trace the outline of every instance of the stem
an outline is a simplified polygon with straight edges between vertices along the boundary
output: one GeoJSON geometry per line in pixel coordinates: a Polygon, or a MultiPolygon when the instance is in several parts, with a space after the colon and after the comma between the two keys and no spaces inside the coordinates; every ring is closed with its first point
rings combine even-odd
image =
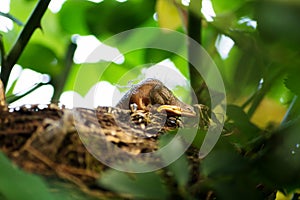
{"type": "Polygon", "coordinates": [[[68,47],[68,48],[65,59],[65,64],[63,72],[61,74],[57,79],[53,80],[53,83],[55,87],[54,93],[52,99],[53,102],[58,102],[60,96],[63,91],[66,81],[73,64],[73,59],[75,51],[77,46],[75,43],[71,42],[68,47]]]}
{"type": "Polygon", "coordinates": [[[7,13],[0,12],[0,16],[3,16],[9,19],[10,19],[18,25],[21,26],[23,26],[23,23],[19,20],[13,16],[11,14],[7,13]]]}
{"type": "Polygon", "coordinates": [[[297,119],[295,118],[299,117],[300,104],[300,100],[298,96],[295,95],[285,115],[281,123],[281,125],[283,125],[293,119],[297,119]]]}
{"type": "MultiPolygon", "coordinates": [[[[188,29],[187,27],[188,36],[193,39],[201,45],[201,33],[202,31],[201,18],[198,12],[201,12],[202,1],[200,0],[191,0],[190,3],[188,13],[188,29]],[[198,9],[193,9],[196,8],[198,9]]],[[[188,57],[189,61],[188,65],[189,69],[191,84],[191,85],[194,90],[197,97],[198,102],[200,102],[201,87],[198,87],[203,84],[203,80],[201,76],[196,69],[191,63],[196,63],[200,65],[201,59],[201,52],[196,51],[189,43],[188,45],[188,57]]]]}
{"type": "Polygon", "coordinates": [[[247,113],[247,114],[250,119],[255,112],[257,108],[260,104],[266,94],[266,92],[271,88],[267,88],[269,87],[263,85],[261,89],[257,90],[257,91],[254,95],[252,99],[252,103],[247,113]]]}
{"type": "Polygon", "coordinates": [[[258,89],[251,99],[252,103],[247,113],[248,117],[251,118],[255,112],[257,108],[260,104],[263,99],[268,91],[272,88],[273,84],[272,83],[282,75],[283,71],[282,70],[278,70],[275,72],[274,70],[273,74],[268,77],[262,85],[260,89],[258,89]]]}
{"type": "Polygon", "coordinates": [[[3,38],[1,34],[0,36],[0,54],[1,58],[0,56],[1,61],[0,59],[0,64],[2,67],[5,59],[5,51],[3,43],[3,38]]]}
{"type": "Polygon", "coordinates": [[[11,103],[20,99],[34,91],[44,85],[46,85],[49,83],[38,83],[35,85],[29,90],[25,93],[18,96],[16,95],[8,96],[6,100],[8,103],[11,103]]]}
{"type": "MultiPolygon", "coordinates": [[[[2,107],[6,105],[5,87],[4,86],[2,81],[0,77],[0,107],[2,107]]],[[[0,33],[0,64],[2,67],[4,62],[5,56],[5,49],[3,43],[2,35],[0,33]]]]}
{"type": "Polygon", "coordinates": [[[7,85],[8,79],[10,74],[13,67],[16,63],[27,44],[36,28],[40,28],[40,25],[41,19],[47,9],[49,4],[51,0],[39,0],[38,4],[37,5],[31,15],[29,19],[24,28],[20,34],[16,42],[8,54],[2,62],[2,68],[0,77],[2,80],[5,88],[7,85]]]}
{"type": "Polygon", "coordinates": [[[252,94],[246,101],[246,102],[243,103],[241,107],[243,109],[244,109],[252,102],[256,95],[256,93],[252,94]]]}

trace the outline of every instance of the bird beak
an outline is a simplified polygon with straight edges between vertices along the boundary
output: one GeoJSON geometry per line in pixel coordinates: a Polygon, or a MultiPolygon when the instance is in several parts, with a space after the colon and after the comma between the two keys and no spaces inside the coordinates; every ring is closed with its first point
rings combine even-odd
{"type": "Polygon", "coordinates": [[[172,105],[162,105],[157,108],[158,113],[159,112],[162,112],[163,110],[167,112],[174,113],[172,114],[179,115],[189,117],[194,117],[196,116],[196,112],[192,110],[188,109],[189,110],[185,109],[184,109],[178,106],[172,105]]]}

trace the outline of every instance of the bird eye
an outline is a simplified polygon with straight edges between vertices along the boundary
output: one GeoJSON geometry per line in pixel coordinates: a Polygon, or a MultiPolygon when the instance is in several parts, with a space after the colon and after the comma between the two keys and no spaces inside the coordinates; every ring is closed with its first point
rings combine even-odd
{"type": "Polygon", "coordinates": [[[192,111],[194,111],[192,108],[188,107],[187,110],[192,111]]]}

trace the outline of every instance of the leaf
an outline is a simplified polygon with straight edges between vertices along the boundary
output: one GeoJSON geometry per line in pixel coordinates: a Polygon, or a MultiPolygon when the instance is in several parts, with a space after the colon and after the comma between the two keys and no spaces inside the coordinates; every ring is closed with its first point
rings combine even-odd
{"type": "Polygon", "coordinates": [[[13,95],[13,92],[16,85],[18,79],[15,79],[12,83],[11,87],[9,89],[6,93],[6,96],[9,97],[13,95]]]}
{"type": "Polygon", "coordinates": [[[167,199],[168,193],[163,185],[161,180],[157,173],[143,173],[129,174],[122,172],[114,170],[109,170],[104,173],[98,181],[100,185],[110,190],[112,190],[120,194],[126,194],[132,196],[132,198],[138,198],[149,199],[151,196],[151,199],[167,199]]]}
{"type": "Polygon", "coordinates": [[[38,72],[43,73],[49,74],[50,76],[54,76],[58,75],[61,71],[62,70],[60,66],[58,65],[59,59],[54,52],[49,48],[41,44],[35,43],[31,43],[26,46],[26,48],[19,59],[18,64],[19,64],[24,67],[29,68],[38,72]]]}
{"type": "Polygon", "coordinates": [[[154,7],[155,1],[126,1],[121,3],[116,1],[104,1],[86,9],[84,18],[90,32],[95,35],[101,37],[106,37],[112,35],[138,27],[150,20],[154,22],[153,16],[154,12],[154,7]]]}
{"type": "Polygon", "coordinates": [[[209,178],[210,186],[214,191],[218,199],[262,199],[261,195],[256,188],[258,183],[256,182],[256,178],[254,174],[252,174],[251,167],[250,163],[231,148],[226,148],[218,149],[214,149],[208,156],[203,159],[201,166],[201,174],[209,178]]]}
{"type": "Polygon", "coordinates": [[[256,160],[255,166],[260,169],[261,176],[265,178],[266,184],[271,185],[276,185],[277,188],[283,188],[290,192],[296,189],[300,188],[300,184],[299,182],[300,176],[299,172],[300,166],[300,136],[299,132],[300,128],[300,122],[299,117],[298,119],[286,124],[286,126],[273,132],[271,138],[270,138],[264,142],[264,149],[260,153],[261,156],[256,160]]]}
{"type": "Polygon", "coordinates": [[[155,38],[151,41],[149,41],[149,46],[151,45],[158,46],[163,43],[165,50],[149,48],[145,49],[145,56],[144,61],[147,63],[157,63],[169,58],[177,57],[176,53],[173,52],[182,52],[186,49],[182,48],[186,45],[184,40],[178,40],[178,35],[173,34],[166,32],[162,32],[159,37],[159,39],[155,38]]]}
{"type": "Polygon", "coordinates": [[[286,195],[279,191],[277,191],[276,196],[276,200],[288,200],[293,199],[293,194],[286,194],[286,195]]]}
{"type": "MultiPolygon", "coordinates": [[[[10,6],[10,10],[9,14],[13,16],[15,18],[21,21],[26,22],[26,20],[29,16],[32,11],[36,5],[36,2],[32,1],[31,2],[27,2],[23,0],[16,0],[12,3],[11,1],[10,6]]],[[[18,28],[20,28],[19,26],[18,28]]]]}
{"type": "Polygon", "coordinates": [[[189,178],[190,169],[188,164],[187,157],[184,155],[182,156],[168,166],[168,167],[172,173],[176,180],[178,185],[181,187],[185,187],[187,185],[189,178]]]}
{"type": "Polygon", "coordinates": [[[167,167],[170,171],[174,177],[177,182],[179,186],[183,187],[187,184],[189,177],[190,170],[189,169],[187,158],[184,154],[183,144],[179,142],[181,141],[176,141],[173,143],[168,143],[173,139],[174,139],[173,135],[169,133],[161,137],[159,141],[160,141],[160,146],[162,147],[168,144],[174,146],[168,147],[174,151],[162,151],[162,158],[166,161],[164,162],[168,162],[168,158],[176,157],[176,155],[178,155],[183,154],[183,155],[173,162],[167,167]]]}
{"type": "Polygon", "coordinates": [[[227,147],[226,149],[212,151],[203,161],[201,167],[201,171],[204,175],[208,177],[212,177],[227,176],[231,174],[237,174],[244,170],[247,166],[247,165],[246,161],[242,159],[239,155],[227,147]]]}
{"type": "Polygon", "coordinates": [[[236,10],[240,7],[242,6],[245,1],[246,0],[229,0],[225,1],[221,0],[214,0],[210,2],[212,2],[213,8],[217,14],[228,12],[231,12],[236,10]]]}
{"type": "Polygon", "coordinates": [[[122,77],[126,75],[126,79],[131,77],[130,81],[131,80],[139,75],[139,71],[135,71],[133,67],[126,62],[121,65],[115,64],[116,63],[111,63],[108,68],[107,67],[101,78],[101,80],[106,80],[112,83],[117,83],[122,77]],[[131,71],[130,69],[131,67],[131,71]]]}
{"type": "Polygon", "coordinates": [[[277,1],[273,0],[271,1],[261,1],[257,4],[256,8],[255,17],[259,25],[258,28],[260,33],[265,41],[271,43],[275,42],[282,41],[288,46],[298,49],[300,41],[299,37],[300,33],[300,29],[298,23],[300,16],[300,5],[298,1],[277,1]],[[273,19],[276,18],[276,20],[273,19]]]}
{"type": "Polygon", "coordinates": [[[229,118],[235,122],[235,124],[243,128],[244,127],[252,126],[249,118],[246,114],[241,107],[233,105],[228,105],[227,108],[227,114],[229,118]]]}
{"type": "MultiPolygon", "coordinates": [[[[73,34],[88,35],[89,33],[87,24],[85,22],[85,18],[86,10],[90,7],[91,7],[97,4],[87,1],[80,1],[74,0],[76,1],[66,1],[62,7],[62,8],[58,14],[59,18],[59,22],[63,30],[68,33],[73,34]]],[[[99,15],[96,17],[99,18],[99,15]]]]}
{"type": "Polygon", "coordinates": [[[73,77],[72,82],[72,84],[70,81],[67,83],[71,89],[78,93],[82,96],[86,96],[85,95],[95,83],[97,83],[101,77],[107,65],[111,64],[107,62],[103,62],[99,63],[92,63],[90,64],[88,63],[80,65],[80,67],[76,67],[76,70],[74,70],[70,73],[75,73],[70,76],[73,77]]]}
{"type": "Polygon", "coordinates": [[[249,137],[250,136],[254,136],[259,132],[259,128],[257,127],[252,123],[251,123],[249,118],[246,114],[241,107],[233,105],[228,105],[227,108],[227,114],[230,119],[234,121],[234,123],[241,133],[241,134],[245,134],[249,137]]]}
{"type": "Polygon", "coordinates": [[[1,168],[0,173],[0,194],[3,195],[6,200],[17,200],[21,199],[26,200],[41,200],[39,199],[47,200],[54,199],[52,195],[49,192],[47,187],[43,181],[37,176],[25,173],[17,168],[11,164],[7,158],[0,152],[0,164],[1,168]]]}
{"type": "Polygon", "coordinates": [[[100,199],[92,195],[86,195],[88,194],[78,188],[78,185],[76,185],[70,182],[66,182],[66,181],[61,179],[57,177],[50,177],[52,178],[47,177],[47,180],[45,180],[51,191],[53,191],[53,192],[54,200],[98,200],[100,199]]]}
{"type": "MultiPolygon", "coordinates": [[[[286,113],[286,106],[281,104],[280,102],[276,101],[275,100],[268,97],[265,97],[260,103],[260,104],[255,111],[254,115],[252,116],[251,121],[257,125],[258,126],[263,128],[267,127],[271,123],[275,125],[279,125],[281,122],[283,118],[286,113]],[[265,114],[267,113],[272,113],[271,115],[265,114]]],[[[278,92],[277,94],[283,94],[278,92]]]]}
{"type": "Polygon", "coordinates": [[[290,91],[299,96],[300,96],[300,87],[299,76],[300,72],[299,68],[294,68],[296,69],[290,70],[290,72],[288,74],[287,78],[285,80],[285,85],[290,91]]]}
{"type": "Polygon", "coordinates": [[[258,62],[260,61],[259,57],[261,57],[255,53],[255,58],[248,55],[247,52],[251,52],[255,50],[253,49],[245,51],[240,51],[240,53],[237,59],[236,67],[233,76],[234,80],[234,83],[238,83],[236,86],[237,89],[240,89],[248,94],[249,94],[249,91],[255,91],[259,82],[263,77],[263,73],[266,66],[265,66],[258,62]]]}
{"type": "Polygon", "coordinates": [[[183,58],[179,56],[175,56],[171,58],[171,60],[175,65],[178,70],[186,77],[188,78],[189,76],[189,70],[187,66],[188,66],[188,62],[183,58]]]}
{"type": "Polygon", "coordinates": [[[179,10],[176,6],[172,0],[158,0],[156,3],[156,11],[158,15],[158,21],[159,25],[161,28],[165,28],[175,30],[182,26],[182,21],[180,15],[179,10]]]}

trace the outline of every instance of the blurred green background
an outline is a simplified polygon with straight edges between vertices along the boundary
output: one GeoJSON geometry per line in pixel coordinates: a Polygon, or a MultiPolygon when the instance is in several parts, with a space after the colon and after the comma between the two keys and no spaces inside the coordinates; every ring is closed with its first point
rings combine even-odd
{"type": "MultiPolygon", "coordinates": [[[[19,66],[14,69],[6,91],[8,103],[12,103],[23,96],[46,85],[50,86],[54,92],[48,99],[57,102],[63,92],[76,90],[81,96],[85,96],[94,84],[100,81],[107,81],[113,85],[120,84],[119,80],[126,74],[128,78],[134,80],[141,75],[141,70],[131,70],[137,66],[144,66],[150,63],[157,63],[169,59],[186,79],[190,81],[188,63],[172,53],[149,49],[143,49],[124,55],[124,62],[118,63],[102,60],[87,65],[75,60],[73,54],[86,44],[78,39],[89,36],[102,42],[118,33],[140,27],[162,27],[186,33],[193,24],[189,23],[190,12],[201,22],[201,43],[218,67],[224,81],[228,104],[228,118],[225,123],[226,134],[222,136],[214,150],[203,160],[198,173],[202,181],[194,183],[189,180],[190,169],[185,159],[179,160],[179,166],[185,166],[187,169],[173,170],[176,184],[175,189],[166,186],[157,173],[142,175],[137,175],[136,182],[123,175],[113,171],[107,172],[107,177],[100,182],[108,188],[121,193],[129,193],[134,198],[147,198],[153,191],[143,187],[147,183],[147,179],[158,185],[157,199],[164,199],[175,193],[183,198],[196,199],[212,191],[219,199],[265,199],[277,196],[277,199],[297,199],[297,191],[300,187],[300,153],[299,149],[300,139],[299,105],[300,83],[298,77],[300,73],[300,57],[299,53],[300,39],[300,0],[211,0],[193,1],[167,0],[131,0],[123,1],[107,0],[96,2],[81,0],[61,1],[61,8],[54,9],[53,5],[59,5],[59,1],[51,1],[52,7],[45,12],[40,25],[41,29],[36,30],[17,62],[19,66]],[[45,75],[41,80],[16,93],[15,88],[20,80],[20,75],[24,69],[30,69],[45,75]],[[95,75],[103,72],[103,65],[110,67],[102,74],[101,79],[95,75]],[[265,194],[261,186],[268,191],[275,191],[275,195],[265,194]],[[80,74],[80,87],[75,87],[80,74]],[[81,70],[82,64],[86,66],[85,70],[81,70]],[[132,187],[123,187],[132,183],[132,187]]],[[[2,62],[13,46],[38,1],[34,0],[10,0],[10,10],[1,10],[1,20],[6,20],[8,24],[1,31],[1,46],[2,62]],[[20,20],[24,25],[17,24],[20,20]]],[[[0,157],[0,195],[5,199],[19,199],[9,192],[15,185],[6,184],[5,170],[11,170],[3,156],[0,157]]],[[[33,178],[21,174],[13,180],[24,180],[25,185],[33,178]]],[[[47,189],[42,187],[43,199],[60,198],[47,193],[47,189]]],[[[179,42],[178,47],[186,50],[187,44],[179,42]]],[[[34,187],[41,184],[38,179],[31,182],[34,187]]],[[[129,40],[119,41],[121,46],[131,42],[129,40]]],[[[155,34],[146,37],[155,40],[155,34]]],[[[121,84],[125,85],[128,80],[124,80],[121,84]]],[[[31,75],[23,78],[32,79],[31,75]]]]}

